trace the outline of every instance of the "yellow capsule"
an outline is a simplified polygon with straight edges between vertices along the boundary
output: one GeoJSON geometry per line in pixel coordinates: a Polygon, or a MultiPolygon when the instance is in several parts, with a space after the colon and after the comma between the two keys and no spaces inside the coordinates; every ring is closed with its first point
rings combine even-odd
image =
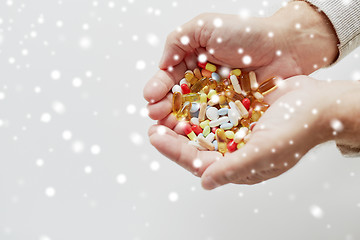
{"type": "Polygon", "coordinates": [[[240,77],[240,83],[242,90],[246,93],[250,93],[251,89],[249,75],[248,73],[243,73],[240,77]]]}
{"type": "Polygon", "coordinates": [[[205,77],[203,78],[198,81],[191,87],[191,91],[194,92],[199,92],[202,88],[206,86],[208,82],[208,78],[205,77]]]}
{"type": "Polygon", "coordinates": [[[251,119],[251,121],[256,122],[258,121],[262,114],[261,111],[258,111],[253,109],[251,119]]]}
{"type": "Polygon", "coordinates": [[[241,142],[237,144],[237,149],[243,148],[242,147],[246,144],[244,142],[241,142]]]}
{"type": "Polygon", "coordinates": [[[217,94],[216,90],[210,90],[207,96],[208,99],[210,99],[215,95],[217,94]]]}
{"type": "Polygon", "coordinates": [[[243,127],[245,127],[249,128],[251,121],[250,123],[250,119],[244,118],[240,121],[240,122],[243,127]]]}
{"type": "Polygon", "coordinates": [[[216,138],[218,145],[218,151],[224,155],[227,150],[227,143],[225,133],[223,129],[220,128],[216,130],[216,138]]]}
{"type": "Polygon", "coordinates": [[[277,84],[279,80],[277,77],[273,77],[269,79],[260,84],[260,85],[258,89],[259,92],[264,95],[276,89],[277,85],[277,84]]]}
{"type": "Polygon", "coordinates": [[[239,69],[233,69],[230,73],[230,75],[234,75],[238,77],[241,75],[241,70],[239,69]]]}
{"type": "Polygon", "coordinates": [[[185,79],[189,82],[194,78],[194,74],[191,70],[187,70],[185,73],[185,79]]]}
{"type": "Polygon", "coordinates": [[[209,126],[209,122],[211,121],[208,120],[204,120],[206,121],[202,121],[200,124],[200,126],[203,130],[206,126],[209,126]]]}
{"type": "Polygon", "coordinates": [[[221,108],[228,107],[226,96],[225,97],[224,93],[223,93],[219,95],[219,104],[221,108]]]}
{"type": "Polygon", "coordinates": [[[173,106],[173,113],[176,114],[179,112],[182,107],[182,102],[183,104],[182,98],[182,94],[179,92],[175,92],[173,95],[172,108],[173,106]]]}
{"type": "Polygon", "coordinates": [[[208,99],[207,94],[203,93],[202,94],[201,92],[200,99],[200,103],[206,103],[207,101],[207,97],[208,99]]]}
{"type": "Polygon", "coordinates": [[[211,72],[215,72],[217,68],[216,67],[216,66],[210,63],[207,63],[205,67],[205,69],[211,72]]]}
{"type": "Polygon", "coordinates": [[[208,85],[210,89],[214,89],[215,90],[217,86],[217,84],[216,80],[212,79],[210,79],[208,84],[210,85],[208,85]]]}
{"type": "Polygon", "coordinates": [[[191,106],[192,105],[191,102],[185,102],[183,105],[182,109],[178,112],[178,118],[182,120],[190,121],[191,120],[191,116],[190,112],[191,106]]]}
{"type": "Polygon", "coordinates": [[[203,131],[203,135],[206,137],[211,131],[210,126],[208,125],[204,127],[203,131]]]}
{"type": "Polygon", "coordinates": [[[197,79],[201,79],[202,77],[201,72],[199,68],[195,68],[193,72],[194,72],[194,74],[197,79]]]}
{"type": "Polygon", "coordinates": [[[235,134],[233,133],[235,132],[229,130],[225,132],[225,134],[226,138],[230,139],[234,139],[235,134]]]}
{"type": "Polygon", "coordinates": [[[210,90],[210,87],[209,86],[205,86],[201,91],[206,94],[208,94],[210,90]]]}
{"type": "Polygon", "coordinates": [[[187,102],[198,102],[200,100],[201,94],[199,93],[191,93],[189,94],[182,95],[184,96],[182,98],[183,102],[189,101],[187,102]]]}

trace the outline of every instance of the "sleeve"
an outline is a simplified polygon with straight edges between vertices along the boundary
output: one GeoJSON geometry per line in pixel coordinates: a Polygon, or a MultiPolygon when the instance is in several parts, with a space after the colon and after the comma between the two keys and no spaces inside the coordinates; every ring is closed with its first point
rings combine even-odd
{"type": "Polygon", "coordinates": [[[339,49],[339,55],[336,61],[337,62],[343,58],[348,54],[359,46],[360,46],[360,0],[305,0],[309,3],[316,7],[326,15],[332,24],[335,30],[340,43],[338,47],[339,49]]]}

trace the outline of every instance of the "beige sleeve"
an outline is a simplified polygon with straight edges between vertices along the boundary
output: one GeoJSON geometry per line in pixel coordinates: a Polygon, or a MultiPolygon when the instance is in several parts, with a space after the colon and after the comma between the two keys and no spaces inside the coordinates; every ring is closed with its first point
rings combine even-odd
{"type": "Polygon", "coordinates": [[[321,11],[328,17],[334,28],[338,37],[340,43],[338,47],[339,49],[339,56],[336,62],[337,62],[359,46],[360,46],[360,0],[305,0],[316,7],[321,11]]]}

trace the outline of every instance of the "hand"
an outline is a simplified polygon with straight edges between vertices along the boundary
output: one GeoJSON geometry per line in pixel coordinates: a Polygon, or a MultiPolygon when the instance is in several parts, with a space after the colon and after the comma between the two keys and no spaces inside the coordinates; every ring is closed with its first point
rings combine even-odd
{"type": "Polygon", "coordinates": [[[320,81],[304,76],[297,76],[286,80],[278,89],[269,95],[266,101],[272,104],[260,119],[254,128],[249,142],[242,148],[225,156],[212,164],[202,174],[202,184],[205,189],[212,189],[228,183],[247,184],[255,184],[280,175],[292,167],[313,147],[328,140],[335,140],[351,145],[355,143],[359,145],[360,140],[357,116],[360,112],[359,106],[354,107],[353,103],[359,101],[360,82],[338,81],[330,82],[320,81]]]}

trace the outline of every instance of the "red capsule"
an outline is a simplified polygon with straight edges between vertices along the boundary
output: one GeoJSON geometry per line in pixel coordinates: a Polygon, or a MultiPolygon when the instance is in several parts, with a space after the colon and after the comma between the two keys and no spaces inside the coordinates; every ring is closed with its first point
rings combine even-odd
{"type": "Polygon", "coordinates": [[[237,143],[233,140],[229,142],[228,141],[227,148],[229,152],[234,152],[237,148],[237,143]]]}
{"type": "Polygon", "coordinates": [[[199,67],[205,69],[207,64],[207,62],[200,62],[200,60],[197,64],[199,67]]]}
{"type": "Polygon", "coordinates": [[[190,93],[190,89],[188,85],[185,83],[183,84],[181,84],[182,93],[185,94],[189,94],[190,93]]]}
{"type": "Polygon", "coordinates": [[[191,124],[185,123],[183,129],[185,134],[187,135],[191,133],[193,131],[191,126],[189,125],[191,124]]]}
{"type": "Polygon", "coordinates": [[[242,101],[242,103],[247,110],[249,111],[250,105],[250,100],[248,98],[244,98],[242,101]]]}
{"type": "Polygon", "coordinates": [[[197,125],[193,125],[192,128],[192,132],[193,130],[195,134],[198,135],[203,132],[202,128],[201,127],[197,125]]]}
{"type": "Polygon", "coordinates": [[[218,127],[213,127],[212,129],[212,133],[216,134],[216,129],[217,131],[218,127]]]}

